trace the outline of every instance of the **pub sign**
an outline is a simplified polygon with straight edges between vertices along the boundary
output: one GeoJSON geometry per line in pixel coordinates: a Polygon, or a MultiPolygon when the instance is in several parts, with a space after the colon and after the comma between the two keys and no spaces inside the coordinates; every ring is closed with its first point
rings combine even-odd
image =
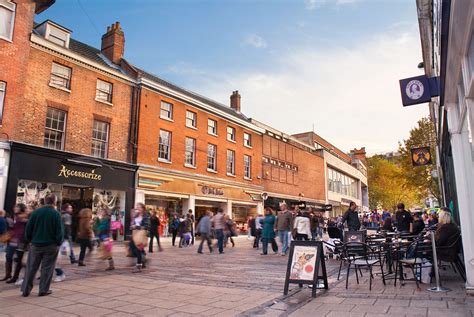
{"type": "Polygon", "coordinates": [[[413,166],[422,166],[431,165],[432,163],[432,159],[429,145],[428,147],[424,147],[414,148],[411,149],[411,154],[412,162],[413,166]]]}

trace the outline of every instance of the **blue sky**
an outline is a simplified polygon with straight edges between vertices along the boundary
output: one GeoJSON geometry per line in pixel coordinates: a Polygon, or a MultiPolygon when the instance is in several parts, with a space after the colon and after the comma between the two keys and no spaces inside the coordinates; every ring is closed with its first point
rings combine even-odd
{"type": "Polygon", "coordinates": [[[416,65],[421,59],[420,41],[418,35],[415,0],[276,0],[272,1],[180,0],[57,0],[55,5],[37,17],[37,22],[50,19],[73,30],[73,38],[100,48],[100,38],[108,25],[120,20],[126,39],[125,56],[132,63],[175,83],[227,104],[230,93],[238,88],[242,95],[242,111],[247,115],[289,133],[311,130],[314,123],[315,131],[345,150],[366,145],[368,152],[374,153],[396,149],[397,141],[407,136],[409,130],[421,116],[427,113],[427,106],[423,105],[402,109],[398,90],[398,79],[419,74],[416,65]]]}

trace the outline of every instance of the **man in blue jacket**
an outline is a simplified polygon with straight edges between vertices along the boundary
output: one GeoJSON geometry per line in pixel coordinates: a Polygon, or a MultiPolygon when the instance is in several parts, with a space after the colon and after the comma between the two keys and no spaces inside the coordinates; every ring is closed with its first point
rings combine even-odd
{"type": "Polygon", "coordinates": [[[29,296],[33,287],[33,281],[38,270],[41,264],[41,276],[39,286],[39,296],[46,296],[51,294],[50,286],[54,271],[60,245],[62,244],[64,237],[64,233],[60,213],[56,210],[57,198],[54,194],[50,194],[45,199],[45,205],[32,213],[26,226],[25,233],[26,241],[31,242],[31,247],[28,258],[25,276],[22,286],[22,296],[26,297],[29,296]]]}

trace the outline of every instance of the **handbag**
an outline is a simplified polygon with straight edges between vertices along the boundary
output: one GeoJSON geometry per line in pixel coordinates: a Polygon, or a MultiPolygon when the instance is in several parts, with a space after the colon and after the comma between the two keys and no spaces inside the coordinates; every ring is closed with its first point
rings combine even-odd
{"type": "Polygon", "coordinates": [[[147,230],[141,229],[137,229],[132,231],[132,239],[136,247],[140,249],[144,249],[148,244],[148,239],[147,230]]]}
{"type": "Polygon", "coordinates": [[[8,231],[4,233],[5,234],[0,235],[0,242],[4,243],[8,243],[11,239],[11,233],[8,231]]]}

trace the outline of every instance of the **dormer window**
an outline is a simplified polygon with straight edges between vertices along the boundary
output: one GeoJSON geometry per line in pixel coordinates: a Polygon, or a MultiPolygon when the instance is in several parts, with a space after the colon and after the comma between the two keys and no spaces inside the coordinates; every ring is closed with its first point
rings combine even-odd
{"type": "Polygon", "coordinates": [[[67,48],[69,47],[70,37],[71,31],[51,21],[47,20],[35,28],[38,32],[51,42],[56,44],[67,48]]]}

